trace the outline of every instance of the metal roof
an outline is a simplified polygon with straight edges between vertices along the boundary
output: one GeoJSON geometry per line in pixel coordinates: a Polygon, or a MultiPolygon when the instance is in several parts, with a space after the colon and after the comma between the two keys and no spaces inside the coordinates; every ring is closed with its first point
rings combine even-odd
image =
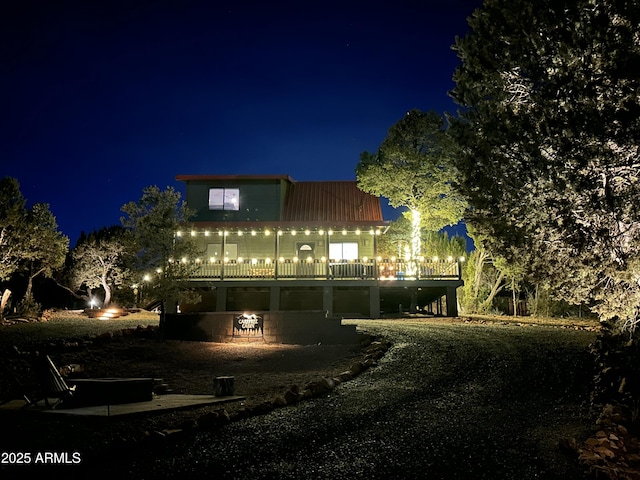
{"type": "Polygon", "coordinates": [[[282,215],[282,220],[286,222],[327,222],[341,224],[356,222],[384,224],[380,202],[379,198],[359,190],[356,181],[312,181],[307,182],[293,182],[288,188],[282,215]]]}

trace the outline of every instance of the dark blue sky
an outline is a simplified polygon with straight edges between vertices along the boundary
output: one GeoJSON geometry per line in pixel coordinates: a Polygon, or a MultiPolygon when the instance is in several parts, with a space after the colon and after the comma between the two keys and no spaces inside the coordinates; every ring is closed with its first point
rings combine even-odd
{"type": "Polygon", "coordinates": [[[177,174],[287,174],[297,180],[332,180],[355,179],[354,170],[361,152],[376,150],[389,128],[411,108],[454,112],[456,107],[446,93],[453,87],[451,78],[458,61],[451,47],[456,35],[465,35],[467,18],[482,0],[449,0],[443,3],[424,0],[313,2],[168,0],[162,1],[57,1],[31,2],[27,0],[0,9],[0,176],[16,177],[29,204],[46,201],[73,245],[81,232],[119,223],[121,205],[139,198],[145,185],[184,187],[174,179],[177,174]]]}

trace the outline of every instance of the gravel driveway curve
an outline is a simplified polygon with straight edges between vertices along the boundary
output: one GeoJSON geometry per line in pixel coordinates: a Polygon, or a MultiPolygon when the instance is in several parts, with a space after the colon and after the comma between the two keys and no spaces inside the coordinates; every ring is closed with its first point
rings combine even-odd
{"type": "Polygon", "coordinates": [[[390,339],[392,346],[376,367],[337,387],[330,394],[227,425],[218,431],[195,433],[155,445],[143,452],[137,451],[128,458],[111,459],[104,465],[91,467],[91,478],[168,478],[263,479],[395,479],[584,479],[583,471],[574,458],[564,455],[557,446],[560,438],[579,437],[590,429],[592,418],[588,403],[591,361],[585,347],[596,337],[594,332],[550,327],[467,323],[444,320],[356,320],[358,328],[390,339]]]}

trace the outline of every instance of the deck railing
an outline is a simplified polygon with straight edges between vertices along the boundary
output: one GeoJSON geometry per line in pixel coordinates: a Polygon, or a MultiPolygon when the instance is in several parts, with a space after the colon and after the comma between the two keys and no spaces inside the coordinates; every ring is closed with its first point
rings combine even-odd
{"type": "Polygon", "coordinates": [[[387,280],[439,279],[460,279],[460,262],[453,260],[429,260],[409,261],[388,259],[376,260],[367,259],[351,260],[327,260],[313,259],[304,261],[295,259],[266,260],[254,259],[240,259],[224,261],[219,260],[202,264],[193,275],[194,278],[216,280],[232,280],[271,279],[275,280],[304,279],[324,279],[345,280],[364,279],[387,280]]]}

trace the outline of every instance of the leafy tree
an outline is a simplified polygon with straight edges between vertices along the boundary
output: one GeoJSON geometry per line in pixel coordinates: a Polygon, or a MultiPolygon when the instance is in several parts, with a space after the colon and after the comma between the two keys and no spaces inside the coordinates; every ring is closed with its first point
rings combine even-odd
{"type": "Polygon", "coordinates": [[[9,177],[0,178],[0,282],[8,280],[12,275],[19,268],[21,260],[26,250],[23,240],[25,218],[27,213],[26,208],[26,201],[21,193],[19,183],[16,179],[9,177]]]}
{"type": "Polygon", "coordinates": [[[140,280],[144,280],[150,299],[163,301],[168,309],[173,309],[178,299],[193,298],[193,291],[187,281],[199,266],[192,260],[201,255],[194,240],[188,235],[177,236],[180,230],[189,231],[188,220],[192,212],[181,199],[181,194],[171,187],[161,190],[155,185],[144,188],[141,198],[136,202],[130,202],[121,207],[126,216],[121,217],[122,225],[131,233],[135,254],[130,270],[137,273],[140,280]]]}
{"type": "Polygon", "coordinates": [[[640,204],[640,104],[637,93],[640,89],[640,43],[638,36],[640,3],[612,0],[489,0],[469,18],[470,33],[457,40],[454,47],[461,61],[454,74],[455,87],[451,95],[463,107],[453,127],[463,153],[455,158],[461,177],[458,187],[472,205],[466,220],[488,237],[489,248],[509,260],[528,251],[527,265],[540,277],[546,275],[554,282],[553,288],[562,298],[575,303],[595,301],[594,309],[603,320],[616,320],[622,329],[633,331],[639,322],[640,302],[640,204]]]}
{"type": "Polygon", "coordinates": [[[46,203],[36,203],[26,214],[26,231],[23,245],[25,249],[21,260],[27,273],[27,286],[23,301],[22,309],[33,315],[37,309],[33,295],[33,280],[40,275],[50,279],[55,271],[63,267],[68,249],[69,241],[68,237],[59,232],[57,222],[46,203]]]}
{"type": "Polygon", "coordinates": [[[427,113],[412,109],[402,119],[389,129],[388,134],[376,153],[362,152],[356,171],[359,189],[371,194],[388,198],[389,204],[395,207],[407,207],[412,226],[411,252],[414,259],[421,255],[420,228],[437,231],[445,226],[455,224],[462,218],[465,207],[464,201],[451,187],[456,174],[451,161],[456,152],[455,144],[448,134],[443,117],[432,111],[427,113]]]}
{"type": "Polygon", "coordinates": [[[130,250],[125,231],[121,226],[103,228],[86,236],[81,237],[71,253],[72,262],[69,278],[72,290],[77,291],[85,288],[88,294],[86,298],[93,298],[92,290],[101,287],[104,292],[103,306],[108,306],[112,300],[112,293],[115,288],[122,285],[127,276],[128,271],[125,265],[127,255],[130,250]]]}

